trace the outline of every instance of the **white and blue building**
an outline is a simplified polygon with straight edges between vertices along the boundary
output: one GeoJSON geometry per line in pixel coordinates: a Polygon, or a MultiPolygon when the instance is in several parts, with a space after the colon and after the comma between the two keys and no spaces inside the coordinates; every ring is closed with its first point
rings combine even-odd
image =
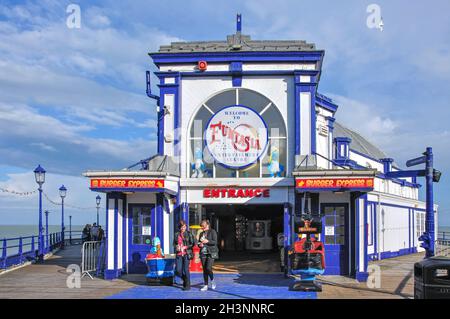
{"type": "MultiPolygon", "coordinates": [[[[294,224],[302,210],[301,205],[305,191],[310,194],[312,211],[324,213],[321,239],[325,244],[326,274],[338,274],[366,280],[368,262],[422,251],[417,238],[425,231],[425,203],[419,200],[419,185],[415,178],[392,179],[385,176],[386,172],[402,170],[385,153],[350,128],[346,128],[337,121],[340,106],[318,92],[325,52],[304,41],[256,41],[241,33],[239,15],[237,31],[224,41],[177,42],[160,47],[158,52],[148,54],[159,71],[154,73],[158,79],[159,95],[153,95],[148,84],[148,96],[157,101],[158,134],[157,154],[127,169],[115,171],[87,171],[84,175],[90,179],[92,191],[107,193],[107,257],[105,277],[111,279],[126,273],[145,272],[144,260],[150,237],[160,237],[164,253],[174,253],[171,243],[178,219],[186,219],[190,225],[197,224],[201,218],[209,218],[220,234],[222,251],[236,248],[235,217],[239,215],[252,219],[272,220],[272,232],[284,232],[285,248],[289,248],[295,239],[294,224]]],[[[437,228],[437,207],[434,221],[437,228]]]]}

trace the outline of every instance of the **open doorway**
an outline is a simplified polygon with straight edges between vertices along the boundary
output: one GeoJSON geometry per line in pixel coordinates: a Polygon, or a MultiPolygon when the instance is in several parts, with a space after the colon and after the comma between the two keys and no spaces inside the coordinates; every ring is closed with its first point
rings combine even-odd
{"type": "Polygon", "coordinates": [[[278,235],[283,232],[283,205],[256,205],[252,204],[244,205],[225,205],[202,205],[201,209],[202,217],[209,219],[212,226],[218,233],[218,242],[220,259],[215,262],[215,267],[216,271],[233,272],[280,272],[280,253],[278,243],[278,235]]]}

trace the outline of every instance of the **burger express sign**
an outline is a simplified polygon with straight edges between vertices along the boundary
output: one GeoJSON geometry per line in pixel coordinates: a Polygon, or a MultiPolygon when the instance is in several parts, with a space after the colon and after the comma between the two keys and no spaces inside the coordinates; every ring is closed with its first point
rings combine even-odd
{"type": "Polygon", "coordinates": [[[213,115],[206,126],[205,137],[205,142],[208,149],[215,160],[225,166],[231,168],[242,168],[254,164],[261,156],[265,152],[268,141],[268,132],[266,124],[260,115],[253,110],[245,106],[233,105],[224,108],[213,115]]]}

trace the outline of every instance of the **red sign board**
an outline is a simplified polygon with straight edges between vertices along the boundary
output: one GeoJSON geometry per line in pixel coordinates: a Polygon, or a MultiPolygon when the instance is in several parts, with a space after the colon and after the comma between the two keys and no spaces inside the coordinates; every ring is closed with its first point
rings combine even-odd
{"type": "Polygon", "coordinates": [[[90,179],[90,188],[103,188],[107,189],[111,188],[132,189],[145,189],[160,188],[164,188],[164,179],[90,179]]]}
{"type": "Polygon", "coordinates": [[[332,179],[296,179],[296,188],[299,189],[349,189],[356,188],[373,189],[374,185],[374,178],[334,178],[332,179]]]}
{"type": "Polygon", "coordinates": [[[232,188],[205,188],[203,191],[203,197],[206,198],[243,198],[266,197],[270,197],[270,189],[266,188],[238,188],[240,189],[232,188]]]}

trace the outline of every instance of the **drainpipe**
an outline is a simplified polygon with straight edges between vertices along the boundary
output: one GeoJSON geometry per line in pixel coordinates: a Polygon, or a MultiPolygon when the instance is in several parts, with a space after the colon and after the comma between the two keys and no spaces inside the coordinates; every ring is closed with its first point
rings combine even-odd
{"type": "MultiPolygon", "coordinates": [[[[380,241],[381,233],[381,197],[378,193],[377,197],[378,199],[376,215],[377,213],[377,225],[378,223],[377,232],[377,260],[380,260],[381,258],[381,239],[380,241]]],[[[383,244],[383,250],[384,248],[384,242],[383,244]]]]}

